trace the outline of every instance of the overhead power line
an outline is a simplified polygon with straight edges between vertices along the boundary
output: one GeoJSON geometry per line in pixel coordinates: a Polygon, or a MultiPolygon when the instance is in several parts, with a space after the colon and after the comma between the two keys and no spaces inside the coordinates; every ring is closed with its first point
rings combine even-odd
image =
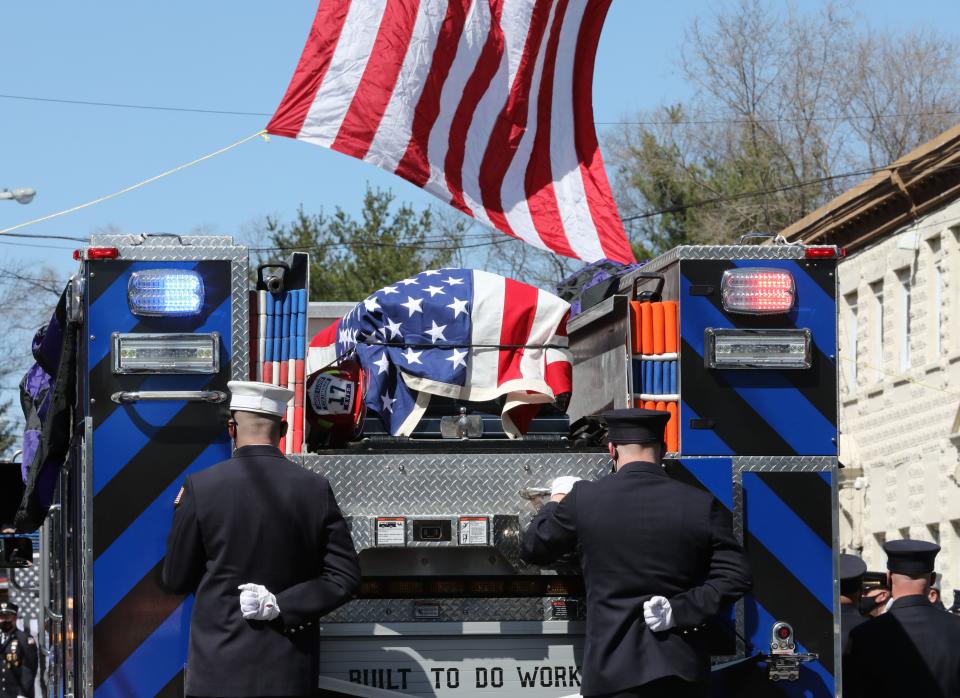
{"type": "MultiPolygon", "coordinates": [[[[822,184],[835,180],[874,174],[891,169],[890,165],[882,167],[872,168],[835,174],[808,180],[804,180],[779,187],[760,190],[755,190],[704,199],[685,204],[631,214],[621,217],[622,222],[629,222],[704,206],[731,202],[743,199],[771,195],[822,184]]],[[[948,165],[940,169],[948,169],[956,166],[948,165]]]]}
{"type": "MultiPolygon", "coordinates": [[[[893,113],[832,115],[804,117],[751,118],[743,117],[711,117],[699,119],[682,119],[678,120],[664,119],[605,121],[595,121],[597,125],[673,126],[725,124],[779,123],[835,122],[877,119],[910,118],[960,115],[960,111],[950,110],[936,111],[900,112],[893,113]]],[[[111,108],[233,116],[270,117],[273,113],[267,112],[141,104],[31,96],[25,95],[0,94],[0,99],[5,99],[32,102],[111,108]]]]}
{"type": "Polygon", "coordinates": [[[249,116],[273,116],[267,113],[231,110],[208,109],[200,108],[153,105],[119,103],[42,97],[17,95],[0,94],[0,98],[5,99],[34,102],[114,108],[176,112],[195,113],[217,115],[249,116]]]}
{"type": "Polygon", "coordinates": [[[678,125],[707,125],[726,124],[743,125],[769,123],[794,123],[855,121],[877,119],[912,118],[935,116],[951,116],[960,114],[960,111],[951,110],[947,111],[929,111],[898,113],[828,115],[822,116],[765,118],[759,117],[707,118],[701,119],[614,121],[595,121],[599,125],[669,126],[678,125]]]}
{"type": "Polygon", "coordinates": [[[55,235],[20,233],[5,233],[4,237],[26,238],[52,240],[76,241],[83,242],[89,238],[75,236],[55,235]]]}
{"type": "Polygon", "coordinates": [[[65,251],[69,251],[75,249],[75,246],[47,245],[40,243],[20,241],[20,242],[0,240],[0,245],[15,247],[22,247],[32,249],[51,249],[65,251]]]}

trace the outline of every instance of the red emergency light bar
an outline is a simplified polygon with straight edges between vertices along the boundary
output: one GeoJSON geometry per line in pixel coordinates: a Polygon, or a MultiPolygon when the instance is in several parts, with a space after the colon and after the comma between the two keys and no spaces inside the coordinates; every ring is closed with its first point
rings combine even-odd
{"type": "Polygon", "coordinates": [[[845,257],[845,249],[832,246],[812,246],[805,248],[805,257],[809,259],[840,258],[845,257]]]}
{"type": "Polygon", "coordinates": [[[119,255],[119,249],[114,247],[91,247],[93,248],[79,249],[75,250],[73,254],[73,259],[78,261],[91,260],[118,259],[119,255]]]}
{"type": "Polygon", "coordinates": [[[793,308],[796,290],[793,276],[787,271],[769,268],[741,268],[724,271],[721,283],[721,301],[726,312],[746,314],[785,314],[793,308]]]}

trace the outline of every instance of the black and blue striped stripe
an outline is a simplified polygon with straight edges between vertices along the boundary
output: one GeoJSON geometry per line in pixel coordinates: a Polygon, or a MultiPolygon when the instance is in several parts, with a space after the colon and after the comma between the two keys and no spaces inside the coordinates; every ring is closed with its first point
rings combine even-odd
{"type": "Polygon", "coordinates": [[[93,436],[94,691],[97,697],[136,695],[172,695],[181,693],[192,599],[164,593],[158,581],[175,497],[185,475],[210,466],[229,457],[230,445],[223,426],[223,407],[178,401],[119,405],[110,400],[111,393],[120,390],[176,390],[225,389],[230,373],[232,333],[231,265],[229,261],[139,262],[106,261],[89,263],[90,276],[86,356],[87,386],[94,429],[93,436]],[[221,336],[221,372],[216,375],[113,375],[110,336],[115,332],[215,332],[221,336]],[[189,269],[198,271],[205,281],[205,301],[202,314],[189,318],[139,318],[131,314],[127,305],[127,284],[132,271],[155,268],[189,269]]]}
{"type": "MultiPolygon", "coordinates": [[[[743,544],[749,560],[754,581],[753,590],[744,600],[745,636],[748,654],[764,654],[769,650],[770,632],[775,621],[787,621],[793,625],[801,646],[798,651],[810,651],[819,654],[819,661],[805,665],[800,684],[793,687],[800,694],[820,697],[834,695],[833,568],[830,472],[747,472],[742,472],[743,492],[743,544]],[[784,491],[795,488],[798,493],[782,499],[784,491]]],[[[676,479],[711,493],[725,506],[733,512],[733,460],[729,458],[692,458],[670,463],[667,470],[676,479]]]]}
{"type": "Polygon", "coordinates": [[[713,261],[685,260],[680,265],[681,387],[685,409],[681,415],[681,448],[684,455],[837,455],[836,346],[835,296],[824,290],[830,288],[836,263],[832,260],[713,261]],[[809,328],[812,340],[812,367],[805,370],[719,370],[704,367],[704,335],[706,328],[774,329],[809,328]],[[719,294],[723,272],[730,268],[771,267],[790,271],[796,281],[797,297],[794,310],[784,316],[756,316],[731,314],[723,310],[719,294]]]}

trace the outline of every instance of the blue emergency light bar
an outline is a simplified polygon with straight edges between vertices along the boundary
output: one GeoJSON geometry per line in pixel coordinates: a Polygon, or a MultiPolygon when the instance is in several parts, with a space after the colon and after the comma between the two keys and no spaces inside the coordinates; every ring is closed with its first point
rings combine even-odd
{"type": "Polygon", "coordinates": [[[195,271],[178,269],[153,269],[132,273],[128,286],[128,301],[131,312],[135,315],[156,317],[173,316],[191,316],[199,314],[203,308],[204,294],[204,286],[201,276],[195,271]]]}

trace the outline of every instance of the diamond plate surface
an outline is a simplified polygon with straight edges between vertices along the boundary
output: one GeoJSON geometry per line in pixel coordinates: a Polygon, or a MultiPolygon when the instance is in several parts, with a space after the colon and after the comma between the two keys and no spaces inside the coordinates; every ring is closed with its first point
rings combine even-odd
{"type": "Polygon", "coordinates": [[[91,236],[90,245],[96,247],[114,247],[121,248],[121,259],[150,259],[156,260],[172,259],[169,254],[178,251],[183,255],[181,259],[189,260],[210,258],[214,259],[227,257],[208,257],[203,253],[196,252],[197,249],[207,250],[211,249],[220,251],[221,255],[224,250],[242,250],[242,255],[246,257],[246,248],[236,244],[231,236],[183,236],[172,234],[109,234],[91,236]],[[155,252],[163,257],[148,257],[155,252]],[[168,248],[162,252],[156,252],[158,248],[168,248]]]}
{"type": "Polygon", "coordinates": [[[247,247],[236,244],[230,236],[207,236],[137,235],[95,235],[91,237],[91,246],[116,247],[120,250],[120,259],[136,261],[231,261],[232,315],[232,339],[231,379],[246,380],[249,375],[249,305],[248,301],[249,279],[249,263],[247,247]]]}
{"type": "Polygon", "coordinates": [[[39,620],[41,615],[39,592],[39,559],[35,554],[34,558],[35,566],[25,569],[13,569],[11,575],[12,579],[9,588],[9,597],[11,601],[19,606],[19,618],[23,621],[24,627],[28,627],[30,620],[39,620]]]}
{"type": "Polygon", "coordinates": [[[772,472],[813,472],[830,471],[838,466],[838,459],[833,456],[744,456],[732,458],[734,473],[745,471],[772,472]]]}
{"type": "MultiPolygon", "coordinates": [[[[410,516],[519,515],[532,510],[530,504],[520,496],[520,490],[530,487],[548,487],[554,478],[563,475],[575,475],[585,479],[597,479],[610,471],[610,461],[607,453],[474,454],[304,455],[296,458],[306,467],[322,474],[330,481],[344,514],[354,516],[410,516]]],[[[456,443],[451,443],[450,450],[456,449],[456,443]]]]}
{"type": "MultiPolygon", "coordinates": [[[[551,619],[551,603],[554,598],[485,598],[481,599],[420,599],[416,600],[366,599],[353,601],[321,619],[323,624],[344,623],[430,622],[473,621],[542,621],[551,619]],[[415,608],[431,605],[439,610],[437,617],[425,618],[415,616],[415,608]]],[[[580,608],[576,617],[569,620],[583,620],[585,604],[579,604],[580,608]]]]}
{"type": "MultiPolygon", "coordinates": [[[[769,260],[780,259],[805,259],[805,247],[800,245],[688,245],[674,248],[646,263],[639,271],[644,272],[659,271],[680,260],[721,260],[744,259],[769,260]]],[[[621,278],[620,290],[629,289],[632,285],[633,275],[628,274],[621,278]]]]}
{"type": "MultiPolygon", "coordinates": [[[[591,481],[609,473],[610,463],[607,453],[473,454],[307,455],[296,457],[306,467],[322,474],[330,481],[341,509],[350,524],[354,543],[358,551],[375,548],[375,517],[450,518],[456,533],[458,516],[487,516],[492,522],[492,546],[517,573],[539,574],[545,572],[539,567],[526,565],[519,556],[519,533],[531,520],[535,510],[531,502],[521,496],[521,490],[530,487],[548,487],[555,477],[572,474],[591,481]]],[[[453,542],[435,543],[413,542],[408,522],[406,548],[458,548],[455,532],[453,542]]]]}

